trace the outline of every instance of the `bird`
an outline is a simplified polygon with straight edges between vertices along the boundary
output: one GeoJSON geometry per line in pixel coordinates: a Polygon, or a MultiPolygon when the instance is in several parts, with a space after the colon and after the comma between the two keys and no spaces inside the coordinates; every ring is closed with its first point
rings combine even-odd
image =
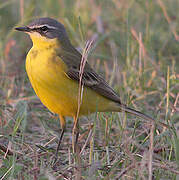
{"type": "MultiPolygon", "coordinates": [[[[125,104],[121,102],[120,97],[108,84],[103,77],[95,72],[90,65],[86,61],[81,78],[80,77],[80,68],[82,60],[82,54],[72,45],[65,28],[63,24],[54,19],[47,17],[42,17],[32,21],[29,25],[15,28],[18,31],[26,32],[30,37],[33,43],[32,47],[28,53],[26,59],[26,71],[32,86],[36,94],[44,105],[53,113],[58,114],[60,121],[61,131],[57,148],[55,153],[57,158],[61,142],[65,131],[66,123],[65,118],[69,116],[74,119],[73,134],[75,136],[72,144],[74,149],[77,142],[79,133],[78,126],[78,115],[83,116],[98,112],[119,112],[123,111],[152,122],[156,122],[152,117],[129,107],[125,104]],[[79,110],[79,93],[80,87],[79,85],[80,81],[83,86],[82,98],[79,110]]],[[[160,122],[164,126],[168,126],[161,122],[160,122]]]]}

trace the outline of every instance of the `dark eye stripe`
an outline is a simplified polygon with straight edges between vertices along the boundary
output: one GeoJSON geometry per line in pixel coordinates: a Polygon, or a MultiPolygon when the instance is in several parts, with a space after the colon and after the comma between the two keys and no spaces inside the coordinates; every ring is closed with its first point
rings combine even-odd
{"type": "Polygon", "coordinates": [[[40,32],[44,32],[48,30],[48,27],[46,26],[42,26],[44,27],[33,28],[30,30],[40,32]]]}
{"type": "Polygon", "coordinates": [[[34,32],[38,32],[38,33],[42,35],[40,36],[45,36],[46,31],[44,31],[40,28],[32,28],[31,31],[34,32]]]}
{"type": "Polygon", "coordinates": [[[52,39],[56,37],[58,36],[56,35],[60,32],[57,32],[58,29],[51,26],[45,25],[40,25],[42,26],[38,26],[34,27],[36,26],[30,27],[29,27],[31,30],[31,32],[36,32],[40,34],[42,36],[52,39]]]}
{"type": "Polygon", "coordinates": [[[47,26],[44,26],[40,27],[40,30],[43,31],[47,31],[48,29],[48,27],[47,26]]]}

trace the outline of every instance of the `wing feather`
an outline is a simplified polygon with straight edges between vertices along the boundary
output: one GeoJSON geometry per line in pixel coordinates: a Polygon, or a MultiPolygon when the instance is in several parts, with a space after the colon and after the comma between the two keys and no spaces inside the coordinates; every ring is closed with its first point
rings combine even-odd
{"type": "MultiPolygon", "coordinates": [[[[121,103],[119,95],[112,89],[104,79],[104,78],[99,75],[92,69],[88,63],[86,63],[85,66],[82,78],[82,82],[85,86],[90,88],[101,95],[115,102],[121,103]]],[[[67,72],[66,72],[67,74],[70,78],[79,82],[80,80],[79,76],[79,72],[81,60],[81,54],[75,49],[74,49],[70,51],[72,53],[64,53],[59,55],[62,60],[64,61],[68,68],[67,72]]]]}

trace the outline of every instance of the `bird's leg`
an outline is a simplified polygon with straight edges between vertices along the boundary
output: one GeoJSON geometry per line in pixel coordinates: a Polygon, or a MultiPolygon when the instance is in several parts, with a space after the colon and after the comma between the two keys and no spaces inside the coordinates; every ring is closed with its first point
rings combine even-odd
{"type": "Polygon", "coordinates": [[[74,124],[72,132],[72,143],[73,153],[77,152],[76,151],[76,146],[78,142],[79,133],[78,124],[78,120],[76,116],[74,116],[73,120],[74,118],[74,124]]]}
{"type": "Polygon", "coordinates": [[[59,115],[61,128],[62,128],[60,135],[60,136],[57,148],[55,154],[55,162],[54,163],[57,161],[58,157],[58,150],[59,152],[61,142],[65,131],[65,124],[66,126],[65,118],[64,117],[59,115]]]}

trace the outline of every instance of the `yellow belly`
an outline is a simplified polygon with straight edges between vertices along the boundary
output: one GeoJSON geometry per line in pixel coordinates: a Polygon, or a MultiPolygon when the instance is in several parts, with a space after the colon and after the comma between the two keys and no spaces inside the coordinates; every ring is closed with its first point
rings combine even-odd
{"type": "MultiPolygon", "coordinates": [[[[37,95],[40,99],[43,104],[51,111],[60,115],[65,116],[75,116],[77,112],[78,106],[78,102],[79,84],[75,81],[70,79],[65,72],[67,71],[67,67],[64,63],[51,49],[39,50],[32,48],[29,52],[27,56],[26,63],[26,70],[31,83],[37,95]]],[[[84,87],[82,103],[80,107],[80,115],[84,115],[98,111],[108,111],[110,106],[114,103],[100,95],[95,92],[88,87],[84,87]]]]}

